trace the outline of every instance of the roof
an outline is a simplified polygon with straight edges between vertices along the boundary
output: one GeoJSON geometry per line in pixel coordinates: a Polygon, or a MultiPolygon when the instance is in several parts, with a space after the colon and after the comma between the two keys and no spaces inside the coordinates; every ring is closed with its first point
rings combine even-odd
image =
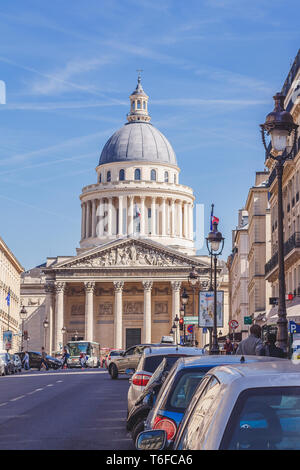
{"type": "MultiPolygon", "coordinates": [[[[286,359],[284,359],[261,357],[257,362],[238,364],[231,364],[217,367],[211,370],[216,376],[220,375],[224,376],[224,374],[229,376],[231,381],[242,378],[251,378],[252,381],[255,377],[262,381],[271,382],[271,376],[277,376],[278,381],[278,375],[285,374],[297,375],[299,379],[299,386],[300,384],[300,365],[292,362],[286,359]],[[270,359],[267,362],[266,359],[270,359]]],[[[285,381],[280,380],[278,384],[283,386],[285,385],[285,381]]],[[[254,356],[245,356],[246,359],[254,356]]]]}
{"type": "MultiPolygon", "coordinates": [[[[274,358],[261,356],[257,356],[225,355],[205,355],[195,358],[182,358],[178,364],[178,368],[194,367],[209,366],[215,366],[215,367],[224,365],[235,366],[239,366],[243,368],[248,364],[255,363],[254,366],[256,366],[261,362],[275,362],[274,358]],[[241,358],[244,357],[245,361],[241,365],[241,358]]],[[[285,364],[287,363],[283,360],[285,364]]]]}
{"type": "Polygon", "coordinates": [[[116,162],[127,162],[132,161],[151,162],[163,164],[163,163],[177,166],[177,162],[174,150],[165,136],[149,122],[138,122],[134,121],[126,124],[112,135],[106,143],[100,156],[99,165],[116,162]]]}
{"type": "Polygon", "coordinates": [[[145,348],[143,354],[149,356],[159,355],[163,354],[164,355],[180,353],[180,354],[193,355],[199,355],[203,354],[203,353],[202,349],[198,348],[180,346],[173,345],[175,346],[167,346],[163,344],[163,350],[162,352],[161,345],[156,346],[152,346],[148,348],[145,348]]]}

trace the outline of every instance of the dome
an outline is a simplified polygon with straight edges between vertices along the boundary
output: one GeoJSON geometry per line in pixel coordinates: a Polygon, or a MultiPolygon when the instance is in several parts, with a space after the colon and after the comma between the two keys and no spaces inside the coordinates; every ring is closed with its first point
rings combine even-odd
{"type": "Polygon", "coordinates": [[[157,163],[177,165],[175,153],[171,145],[165,136],[149,122],[140,122],[134,121],[126,124],[112,135],[105,145],[100,156],[99,165],[116,162],[129,161],[154,162],[157,163]]]}

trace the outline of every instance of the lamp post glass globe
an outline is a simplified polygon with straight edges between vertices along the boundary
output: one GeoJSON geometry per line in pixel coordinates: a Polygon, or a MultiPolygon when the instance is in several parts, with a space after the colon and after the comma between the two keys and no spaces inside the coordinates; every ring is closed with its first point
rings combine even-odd
{"type": "Polygon", "coordinates": [[[22,308],[20,312],[20,316],[21,320],[25,320],[27,315],[27,312],[24,306],[22,306],[22,308]]]}
{"type": "Polygon", "coordinates": [[[64,327],[66,326],[62,327],[61,331],[63,335],[64,334],[66,333],[66,327],[64,327]]]}
{"type": "Polygon", "coordinates": [[[45,329],[48,328],[49,324],[48,319],[46,318],[43,323],[43,326],[45,329]]]}
{"type": "Polygon", "coordinates": [[[186,289],[184,288],[181,298],[182,300],[182,304],[185,305],[188,303],[189,296],[186,292],[186,289]]]}
{"type": "Polygon", "coordinates": [[[191,271],[188,277],[188,280],[191,286],[194,287],[196,286],[199,277],[195,267],[193,266],[191,271]]]}

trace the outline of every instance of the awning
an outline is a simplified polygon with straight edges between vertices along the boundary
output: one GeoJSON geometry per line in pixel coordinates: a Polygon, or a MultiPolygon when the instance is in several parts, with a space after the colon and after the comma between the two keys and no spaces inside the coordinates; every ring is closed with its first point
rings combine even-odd
{"type": "MultiPolygon", "coordinates": [[[[286,302],[287,318],[290,322],[291,320],[299,323],[300,317],[300,297],[296,296],[293,300],[287,301],[286,302]]],[[[277,306],[273,306],[268,315],[267,322],[267,324],[273,324],[277,322],[278,318],[278,306],[276,305],[277,306]]]]}

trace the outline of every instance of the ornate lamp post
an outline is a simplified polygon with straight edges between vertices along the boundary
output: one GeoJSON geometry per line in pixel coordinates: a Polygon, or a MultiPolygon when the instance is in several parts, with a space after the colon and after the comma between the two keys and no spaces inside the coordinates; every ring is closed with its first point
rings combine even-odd
{"type": "Polygon", "coordinates": [[[285,299],[285,282],[284,259],[283,211],[282,182],[284,162],[291,158],[297,141],[297,131],[298,125],[294,123],[292,115],[284,109],[284,103],[285,95],[278,93],[273,97],[275,101],[275,106],[273,111],[267,115],[265,123],[260,125],[261,129],[263,144],[265,148],[267,158],[271,158],[276,161],[276,171],[278,187],[278,274],[279,296],[278,300],[277,343],[287,354],[288,346],[288,326],[285,299]],[[271,135],[271,150],[266,146],[265,134],[271,135]],[[291,147],[288,153],[287,148],[288,136],[294,133],[291,147]]]}
{"type": "Polygon", "coordinates": [[[179,322],[180,320],[177,314],[176,313],[176,317],[175,315],[173,326],[175,326],[176,341],[176,345],[178,345],[178,332],[179,322]]]}
{"type": "Polygon", "coordinates": [[[47,318],[47,316],[43,322],[44,332],[44,347],[46,351],[46,331],[49,326],[49,322],[47,318]]]}
{"type": "Polygon", "coordinates": [[[24,322],[26,318],[27,314],[27,312],[25,308],[25,306],[22,306],[20,313],[20,317],[22,321],[22,328],[21,345],[21,352],[23,351],[23,347],[24,333],[24,322]]]}
{"type": "MultiPolygon", "coordinates": [[[[185,313],[187,302],[188,304],[189,296],[186,291],[186,288],[184,288],[182,293],[181,298],[182,305],[181,314],[183,313],[183,318],[185,317],[185,313]]],[[[185,322],[183,326],[184,328],[184,346],[186,342],[186,329],[185,322]]]]}
{"type": "MultiPolygon", "coordinates": [[[[188,281],[193,291],[193,313],[194,317],[196,313],[195,298],[195,290],[198,283],[199,285],[199,276],[197,272],[195,267],[193,266],[191,271],[188,277],[188,281]]],[[[192,340],[193,346],[195,346],[195,330],[196,326],[194,324],[193,327],[193,342],[192,340]]]]}
{"type": "Polygon", "coordinates": [[[213,222],[213,230],[209,233],[207,239],[206,237],[207,246],[209,253],[214,259],[214,316],[212,340],[212,344],[210,350],[210,354],[219,354],[218,336],[217,329],[217,258],[222,252],[224,245],[224,238],[222,237],[222,233],[218,231],[218,226],[217,222],[213,222]]]}
{"type": "Polygon", "coordinates": [[[62,336],[63,347],[64,345],[64,336],[67,330],[67,329],[64,325],[61,330],[62,336]]]}

